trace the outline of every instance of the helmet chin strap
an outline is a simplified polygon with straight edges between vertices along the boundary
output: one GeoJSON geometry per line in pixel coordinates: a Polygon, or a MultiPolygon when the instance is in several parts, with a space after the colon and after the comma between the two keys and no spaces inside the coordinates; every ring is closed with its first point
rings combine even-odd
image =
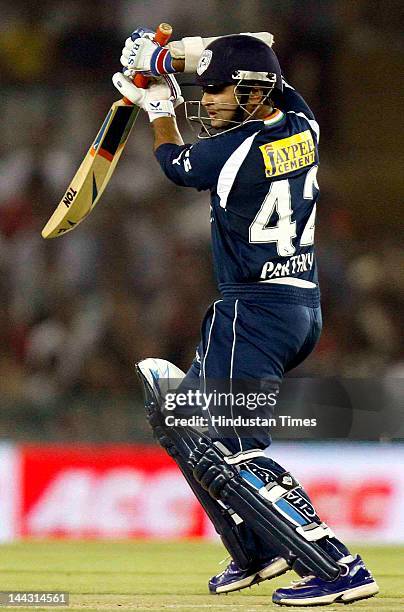
{"type": "Polygon", "coordinates": [[[247,120],[248,120],[248,113],[244,107],[240,104],[238,104],[237,108],[236,108],[234,113],[233,120],[241,124],[242,123],[247,120]]]}

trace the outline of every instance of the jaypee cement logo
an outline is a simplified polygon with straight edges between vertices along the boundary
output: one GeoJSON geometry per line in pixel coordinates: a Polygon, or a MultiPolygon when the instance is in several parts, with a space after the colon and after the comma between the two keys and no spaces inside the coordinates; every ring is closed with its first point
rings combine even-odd
{"type": "Polygon", "coordinates": [[[289,137],[259,146],[264,159],[266,177],[272,177],[282,175],[302,168],[315,163],[315,147],[312,135],[309,129],[289,137]]]}
{"type": "Polygon", "coordinates": [[[212,57],[213,53],[211,50],[207,49],[205,50],[204,50],[199,60],[199,62],[197,68],[197,74],[200,75],[204,73],[210,64],[212,57]]]}

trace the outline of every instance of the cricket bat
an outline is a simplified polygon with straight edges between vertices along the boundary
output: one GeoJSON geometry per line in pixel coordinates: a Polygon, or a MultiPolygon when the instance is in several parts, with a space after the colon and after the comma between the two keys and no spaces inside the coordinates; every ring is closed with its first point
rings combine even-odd
{"type": "MultiPolygon", "coordinates": [[[[95,139],[57,207],[42,231],[42,237],[48,239],[60,236],[72,230],[89,215],[101,197],[116,167],[130,134],[140,109],[124,98],[113,103],[95,139]]],[[[172,27],[168,24],[163,23],[158,26],[155,36],[156,42],[163,46],[168,42],[172,32],[172,27]]],[[[133,82],[139,87],[147,87],[148,78],[138,73],[133,82]]]]}

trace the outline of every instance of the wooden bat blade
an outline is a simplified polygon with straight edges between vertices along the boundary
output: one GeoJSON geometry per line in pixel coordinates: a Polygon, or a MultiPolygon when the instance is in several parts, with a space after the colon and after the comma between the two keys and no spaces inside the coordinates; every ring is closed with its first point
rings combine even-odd
{"type": "MultiPolygon", "coordinates": [[[[138,114],[140,109],[125,98],[114,103],[103,123],[92,146],[88,152],[58,206],[42,231],[42,237],[47,239],[62,235],[74,229],[91,211],[99,200],[114,171],[138,114]]],[[[164,46],[168,41],[172,32],[171,25],[163,23],[158,26],[154,38],[157,44],[164,46]]],[[[146,88],[149,78],[139,73],[132,79],[136,86],[146,88]]]]}
{"type": "Polygon", "coordinates": [[[59,204],[42,231],[42,237],[46,239],[57,237],[70,231],[86,218],[99,200],[113,173],[121,155],[140,109],[133,105],[129,105],[121,100],[113,104],[102,125],[93,143],[67,189],[59,204]]]}

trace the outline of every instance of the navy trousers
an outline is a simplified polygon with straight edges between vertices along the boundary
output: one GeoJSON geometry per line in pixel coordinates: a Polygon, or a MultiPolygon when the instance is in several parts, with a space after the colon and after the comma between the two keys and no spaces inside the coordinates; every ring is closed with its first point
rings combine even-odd
{"type": "MultiPolygon", "coordinates": [[[[276,393],[285,373],[297,366],[311,353],[321,333],[322,322],[320,306],[313,308],[306,306],[273,302],[260,297],[256,299],[240,299],[226,298],[216,301],[209,307],[202,324],[201,339],[196,356],[181,386],[181,390],[188,388],[198,388],[206,393],[214,391],[226,393],[232,392],[233,396],[240,394],[276,393]]],[[[225,440],[226,445],[234,452],[255,448],[266,448],[270,443],[270,428],[257,426],[251,428],[222,426],[217,423],[209,428],[212,438],[225,440]]],[[[273,402],[251,409],[237,404],[223,406],[223,402],[212,401],[205,413],[211,423],[215,416],[235,417],[258,416],[271,418],[276,410],[273,402]]]]}
{"type": "MultiPolygon", "coordinates": [[[[320,307],[281,302],[277,303],[263,296],[256,298],[225,298],[215,302],[208,310],[202,324],[201,341],[198,347],[196,356],[181,386],[181,391],[188,389],[198,389],[206,393],[216,390],[243,394],[273,391],[278,389],[284,375],[302,362],[312,351],[320,336],[322,324],[320,307]]],[[[214,441],[221,441],[238,461],[239,468],[260,476],[266,482],[271,482],[285,472],[284,468],[266,455],[251,459],[258,449],[265,449],[271,442],[270,427],[262,426],[248,427],[213,425],[214,417],[225,414],[233,419],[238,416],[255,415],[272,417],[276,411],[276,405],[264,402],[260,409],[249,410],[234,404],[225,408],[222,401],[210,403],[208,410],[203,411],[208,418],[210,435],[214,441]]],[[[285,512],[295,521],[297,516],[301,524],[321,522],[308,496],[302,487],[297,487],[291,499],[288,498],[285,512]]],[[[264,559],[277,553],[258,540],[251,526],[244,525],[243,537],[244,542],[254,548],[257,559],[264,559]]],[[[350,554],[345,545],[334,537],[326,537],[319,540],[320,546],[336,560],[350,554]]]]}

